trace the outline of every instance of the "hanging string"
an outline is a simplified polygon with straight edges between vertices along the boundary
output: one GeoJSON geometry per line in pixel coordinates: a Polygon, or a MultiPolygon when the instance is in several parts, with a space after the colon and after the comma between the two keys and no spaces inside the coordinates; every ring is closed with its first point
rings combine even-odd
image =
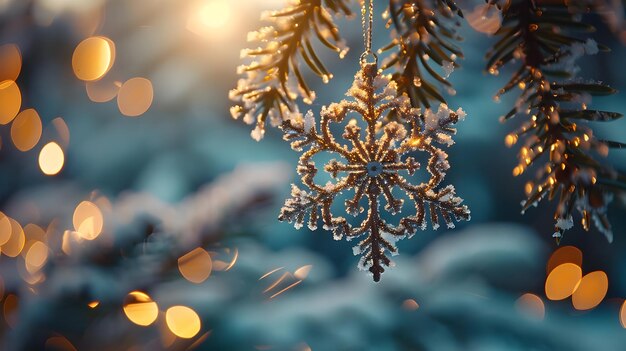
{"type": "Polygon", "coordinates": [[[377,63],[378,57],[371,51],[372,43],[373,21],[374,20],[373,15],[374,10],[373,1],[375,0],[361,0],[362,29],[363,33],[363,37],[365,50],[360,59],[362,64],[366,63],[368,55],[374,57],[374,63],[377,63]]]}

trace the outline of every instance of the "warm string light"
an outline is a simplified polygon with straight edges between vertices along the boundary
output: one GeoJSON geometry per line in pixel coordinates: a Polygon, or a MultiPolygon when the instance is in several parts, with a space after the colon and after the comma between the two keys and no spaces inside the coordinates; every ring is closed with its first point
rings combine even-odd
{"type": "Polygon", "coordinates": [[[227,39],[226,33],[232,32],[229,27],[233,24],[232,17],[234,2],[223,0],[212,0],[208,1],[202,1],[193,7],[188,18],[186,28],[192,33],[201,37],[211,39],[227,39]]]}
{"type": "Polygon", "coordinates": [[[602,271],[595,271],[588,273],[583,276],[581,267],[583,258],[582,252],[578,248],[571,246],[564,246],[555,251],[551,256],[547,264],[548,277],[546,278],[545,287],[546,297],[551,300],[562,300],[571,296],[573,307],[578,310],[587,310],[592,309],[599,305],[604,299],[607,293],[609,281],[607,275],[602,271]]]}
{"type": "Polygon", "coordinates": [[[55,142],[50,142],[43,147],[40,152],[39,157],[39,165],[42,172],[46,175],[50,176],[55,175],[59,173],[63,167],[65,162],[65,156],[62,148],[55,142]]]}
{"type": "Polygon", "coordinates": [[[418,310],[420,306],[419,305],[414,299],[407,299],[403,301],[402,305],[403,309],[407,310],[408,311],[414,311],[418,310]]]}
{"type": "MultiPolygon", "coordinates": [[[[44,131],[42,119],[37,111],[33,108],[21,110],[22,106],[22,96],[16,80],[18,79],[22,66],[22,57],[18,46],[14,44],[7,44],[0,47],[0,125],[11,124],[10,131],[11,140],[16,149],[22,152],[28,152],[37,146],[41,140],[44,131]]],[[[64,163],[64,152],[56,142],[48,142],[39,152],[39,165],[43,174],[51,176],[59,173],[64,163]]],[[[66,148],[69,143],[69,129],[60,116],[51,122],[54,133],[62,140],[66,148]]],[[[89,67],[84,67],[80,69],[84,73],[89,74],[89,67]]],[[[77,61],[81,61],[80,56],[84,56],[80,49],[77,61]]]]}
{"type": "MultiPolygon", "coordinates": [[[[31,287],[45,280],[45,275],[41,272],[51,254],[50,248],[47,243],[48,232],[36,225],[29,224],[22,228],[18,221],[0,212],[0,246],[2,254],[14,258],[22,255],[26,273],[31,275],[22,277],[31,287]]],[[[176,337],[185,339],[194,338],[199,334],[202,325],[197,312],[186,306],[173,306],[161,313],[158,304],[145,292],[137,290],[129,293],[124,300],[122,311],[129,321],[139,326],[152,326],[162,315],[169,332],[176,337]]],[[[96,240],[104,228],[102,207],[109,207],[107,199],[93,194],[92,200],[80,202],[75,208],[72,220],[75,231],[66,231],[64,241],[68,233],[73,233],[74,240],[96,240]]],[[[209,252],[201,248],[197,248],[179,257],[178,263],[181,274],[190,282],[199,283],[207,279],[211,272],[212,258],[209,252]]],[[[229,270],[236,263],[238,256],[238,249],[222,248],[210,253],[214,254],[218,270],[229,270]]],[[[19,299],[17,295],[4,296],[3,282],[0,278],[0,298],[4,297],[4,319],[11,325],[15,325],[19,299]]],[[[299,267],[292,275],[302,280],[307,277],[311,269],[310,265],[299,267]]],[[[100,307],[100,300],[93,300],[86,305],[91,309],[100,307]]],[[[207,332],[195,341],[207,339],[207,332]]],[[[69,255],[72,251],[64,252],[69,255]]],[[[58,342],[53,340],[48,343],[58,342]]]]}
{"type": "Polygon", "coordinates": [[[540,320],[544,319],[545,315],[545,305],[542,299],[538,296],[534,294],[530,293],[525,293],[517,299],[515,304],[517,309],[522,313],[529,315],[529,316],[540,320]]]}
{"type": "Polygon", "coordinates": [[[118,92],[117,97],[117,104],[120,111],[123,115],[130,117],[136,117],[145,113],[151,107],[153,100],[153,87],[151,81],[145,78],[136,77],[130,79],[123,83],[118,92]]]}
{"type": "Polygon", "coordinates": [[[148,326],[155,322],[158,316],[159,309],[157,303],[153,301],[151,297],[145,293],[140,291],[132,291],[127,296],[124,302],[123,310],[128,319],[132,322],[140,326],[148,326]]]}
{"type": "MultiPolygon", "coordinates": [[[[49,256],[48,235],[47,231],[36,225],[31,223],[22,226],[17,220],[6,215],[0,212],[0,251],[3,255],[13,259],[16,265],[16,270],[25,283],[32,287],[46,279],[42,272],[43,268],[46,264],[49,256]]],[[[2,298],[3,292],[3,283],[0,278],[0,299],[2,298]]]]}
{"type": "Polygon", "coordinates": [[[311,265],[305,265],[297,269],[292,273],[284,269],[284,267],[280,267],[269,271],[260,277],[259,281],[265,280],[270,282],[263,291],[263,293],[268,295],[269,299],[273,299],[302,283],[309,274],[313,266],[311,265]],[[282,272],[282,274],[278,273],[282,272]]]}
{"type": "MultiPolygon", "coordinates": [[[[0,212],[0,246],[2,254],[16,259],[21,254],[24,273],[20,273],[26,283],[33,287],[45,280],[44,268],[50,256],[55,256],[47,242],[48,232],[35,224],[29,224],[23,227],[14,219],[0,212]]],[[[157,302],[144,291],[136,290],[131,292],[125,297],[121,311],[131,323],[145,327],[153,325],[159,320],[167,326],[167,330],[174,338],[195,339],[194,343],[200,342],[208,337],[210,331],[199,336],[202,326],[198,312],[187,306],[174,306],[161,311],[157,302]]],[[[218,248],[209,252],[201,248],[197,248],[180,256],[178,263],[181,274],[189,281],[199,283],[207,279],[211,272],[212,261],[215,260],[216,270],[225,271],[231,269],[237,261],[239,253],[236,248],[218,248]]],[[[89,199],[77,204],[72,217],[74,231],[66,231],[63,237],[64,245],[66,240],[73,240],[79,243],[84,240],[96,240],[104,230],[104,212],[111,210],[111,204],[106,198],[94,192],[89,199]]],[[[14,326],[19,300],[18,295],[4,296],[2,280],[0,278],[0,299],[4,298],[4,316],[6,321],[14,326]]],[[[297,269],[293,275],[299,279],[306,279],[312,267],[308,265],[297,269]]],[[[97,309],[102,304],[98,298],[86,304],[89,309],[97,309]]],[[[64,249],[65,255],[71,255],[73,251],[64,249]]],[[[15,260],[19,268],[20,260],[15,260]]]]}
{"type": "Polygon", "coordinates": [[[172,333],[181,338],[188,339],[197,335],[201,329],[201,321],[197,313],[191,308],[184,306],[173,306],[166,310],[166,323],[172,333]]]}
{"type": "Polygon", "coordinates": [[[237,248],[224,248],[218,251],[212,251],[210,252],[212,263],[212,271],[227,271],[231,269],[235,265],[237,261],[239,256],[239,252],[237,248]]]}
{"type": "Polygon", "coordinates": [[[93,81],[97,81],[106,75],[112,67],[115,61],[115,45],[113,41],[103,36],[96,36],[87,38],[80,42],[74,51],[72,58],[72,66],[75,74],[78,79],[88,82],[93,81]]]}
{"type": "Polygon", "coordinates": [[[16,148],[23,152],[29,151],[38,144],[42,134],[43,129],[41,119],[38,113],[33,109],[26,109],[19,113],[13,121],[11,128],[11,138],[16,148]]]}
{"type": "Polygon", "coordinates": [[[73,219],[74,230],[79,234],[81,238],[88,240],[93,240],[99,236],[103,229],[104,223],[103,214],[97,205],[89,201],[82,201],[76,208],[74,212],[73,219]]]}
{"type": "Polygon", "coordinates": [[[0,82],[5,81],[16,81],[18,78],[21,71],[22,65],[22,57],[21,52],[18,46],[14,44],[6,44],[0,46],[0,82]]]}
{"type": "Polygon", "coordinates": [[[212,260],[210,254],[202,248],[199,247],[181,256],[178,260],[178,268],[182,276],[190,282],[198,284],[203,282],[210,277],[212,269],[212,260]]]}
{"type": "Polygon", "coordinates": [[[15,117],[16,117],[20,110],[22,102],[22,98],[20,90],[16,82],[12,80],[6,80],[1,82],[0,83],[0,124],[5,125],[11,123],[15,117]]]}
{"type": "Polygon", "coordinates": [[[78,44],[74,51],[72,59],[72,67],[77,78],[85,82],[86,91],[88,96],[92,101],[102,103],[110,101],[117,97],[117,106],[122,115],[130,117],[137,117],[146,113],[152,105],[154,97],[152,82],[148,79],[141,77],[133,77],[122,83],[118,81],[110,79],[106,76],[114,65],[116,56],[116,50],[114,42],[109,38],[102,36],[94,36],[85,39],[78,44]]]}

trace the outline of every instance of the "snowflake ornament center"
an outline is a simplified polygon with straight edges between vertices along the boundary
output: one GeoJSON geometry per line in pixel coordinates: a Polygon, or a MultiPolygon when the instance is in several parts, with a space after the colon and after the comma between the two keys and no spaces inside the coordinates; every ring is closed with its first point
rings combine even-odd
{"type": "Polygon", "coordinates": [[[371,271],[374,281],[379,281],[384,268],[393,264],[387,255],[397,253],[395,242],[403,238],[412,236],[418,229],[425,230],[427,214],[434,230],[438,228],[441,218],[449,228],[454,227],[454,221],[469,220],[470,211],[456,195],[453,186],[440,187],[449,166],[446,153],[436,144],[449,146],[456,131],[453,125],[464,118],[465,113],[460,109],[455,112],[442,104],[437,112],[413,108],[406,95],[398,95],[395,83],[388,77],[379,74],[376,64],[365,63],[355,77],[354,83],[346,95],[353,98],[321,108],[318,130],[311,110],[304,117],[299,113],[292,113],[282,125],[285,140],[290,141],[293,149],[303,153],[299,160],[297,170],[303,185],[309,190],[302,190],[297,185],[292,186],[292,197],[286,200],[278,220],[292,222],[296,228],[302,227],[307,215],[309,229],[314,230],[321,219],[325,230],[331,230],[336,240],[362,238],[353,251],[362,256],[358,267],[371,271]],[[346,213],[355,217],[364,212],[361,202],[367,203],[366,218],[359,224],[351,224],[346,218],[332,214],[331,206],[342,192],[353,193],[345,203],[346,213]],[[323,167],[333,180],[324,185],[316,184],[315,179],[318,169],[312,158],[320,152],[335,154],[344,161],[333,159],[323,167]],[[398,190],[414,203],[415,214],[402,217],[396,225],[388,224],[380,207],[384,200],[384,211],[393,214],[400,213],[405,200],[397,197],[398,190]],[[409,180],[421,166],[410,154],[417,152],[425,153],[429,156],[426,168],[431,177],[427,183],[413,185],[409,180]],[[336,140],[330,130],[331,123],[345,124],[342,142],[336,140]],[[347,114],[357,114],[367,126],[363,131],[353,119],[345,123],[347,114]],[[389,121],[389,112],[395,116],[396,121],[389,121]]]}
{"type": "Polygon", "coordinates": [[[383,166],[382,163],[376,161],[372,161],[367,163],[366,167],[368,176],[371,177],[377,177],[382,174],[383,170],[383,166]]]}

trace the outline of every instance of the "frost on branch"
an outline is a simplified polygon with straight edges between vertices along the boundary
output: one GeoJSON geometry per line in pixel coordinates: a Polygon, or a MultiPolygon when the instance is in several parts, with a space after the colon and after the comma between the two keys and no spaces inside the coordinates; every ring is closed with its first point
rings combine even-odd
{"type": "Polygon", "coordinates": [[[389,7],[384,16],[387,21],[387,27],[393,27],[391,42],[379,50],[379,53],[390,52],[389,56],[382,64],[382,69],[395,68],[391,79],[396,82],[398,91],[402,93],[406,93],[414,107],[422,106],[428,108],[439,103],[445,103],[445,99],[440,93],[439,86],[443,86],[453,94],[454,90],[452,85],[447,79],[455,68],[459,67],[456,59],[463,58],[463,51],[455,44],[463,39],[456,32],[461,23],[462,13],[453,0],[389,0],[389,7]]]}
{"type": "Polygon", "coordinates": [[[308,217],[308,228],[315,230],[320,220],[325,230],[332,230],[335,240],[362,238],[353,252],[362,255],[359,266],[370,271],[378,282],[385,267],[392,265],[388,255],[397,253],[395,241],[413,235],[418,229],[426,230],[428,216],[434,230],[443,222],[449,228],[454,228],[454,221],[470,220],[470,211],[456,194],[453,185],[440,187],[449,167],[446,153],[436,144],[452,145],[451,137],[456,133],[454,125],[466,115],[461,109],[455,112],[442,104],[437,112],[413,108],[406,94],[398,96],[395,82],[390,82],[389,77],[378,75],[376,64],[365,64],[356,75],[353,85],[347,93],[351,100],[346,100],[323,107],[320,116],[319,131],[310,112],[304,117],[298,113],[283,122],[284,139],[291,142],[291,147],[302,154],[297,167],[304,189],[293,184],[291,198],[287,199],[279,217],[280,221],[288,221],[298,228],[303,226],[308,217]],[[393,194],[397,188],[414,202],[415,214],[404,216],[396,226],[386,222],[381,215],[382,208],[392,214],[399,214],[405,201],[393,194]],[[354,227],[346,218],[332,214],[331,207],[341,192],[349,192],[353,195],[345,202],[346,213],[355,217],[367,210],[365,219],[354,227]],[[314,181],[318,168],[312,158],[319,153],[331,153],[340,158],[329,161],[323,168],[333,180],[321,186],[314,181]],[[431,176],[428,182],[417,185],[411,184],[411,177],[423,166],[408,154],[415,152],[428,153],[428,163],[424,166],[431,176]],[[336,140],[331,132],[331,122],[345,125],[341,141],[336,140]],[[366,126],[364,132],[355,120],[345,121],[349,113],[358,114],[366,126]],[[398,121],[385,121],[384,116],[391,109],[398,117],[398,121]]]}
{"type": "Polygon", "coordinates": [[[252,58],[252,63],[238,67],[238,73],[245,76],[239,80],[236,88],[230,91],[229,97],[235,104],[230,110],[234,119],[242,118],[245,123],[256,125],[251,135],[257,141],[263,137],[268,121],[272,126],[279,126],[287,114],[294,111],[296,100],[300,97],[306,103],[311,103],[315,98],[315,92],[310,89],[300,69],[299,58],[303,59],[311,71],[320,77],[326,83],[333,77],[318,57],[313,47],[312,34],[323,45],[339,54],[342,59],[348,50],[333,20],[333,15],[352,15],[346,0],[293,0],[291,6],[281,10],[268,13],[262,16],[273,24],[248,34],[248,41],[260,44],[259,48],[242,50],[241,58],[252,58]]]}
{"type": "Polygon", "coordinates": [[[611,226],[607,216],[607,207],[615,195],[624,194],[626,187],[626,174],[603,160],[611,148],[622,148],[626,144],[599,139],[592,130],[592,122],[608,122],[622,117],[621,113],[590,109],[591,97],[614,94],[616,90],[601,82],[576,78],[579,69],[575,60],[584,55],[593,55],[608,49],[589,38],[579,38],[576,31],[594,31],[593,26],[580,22],[580,15],[566,3],[550,5],[540,2],[515,0],[510,2],[504,13],[503,27],[495,34],[500,38],[487,55],[488,59],[487,70],[493,74],[498,74],[499,68],[506,64],[514,64],[518,61],[516,70],[505,86],[498,92],[498,96],[519,87],[521,93],[515,105],[502,119],[507,120],[515,116],[526,119],[519,128],[506,137],[506,144],[511,147],[519,141],[523,144],[518,155],[519,163],[513,171],[514,176],[522,175],[538,164],[535,180],[527,183],[525,189],[527,197],[522,203],[523,211],[538,204],[544,198],[551,200],[558,199],[554,215],[555,223],[553,236],[559,241],[565,231],[574,227],[572,213],[579,212],[583,229],[589,230],[592,223],[610,242],[613,237],[611,226]]]}

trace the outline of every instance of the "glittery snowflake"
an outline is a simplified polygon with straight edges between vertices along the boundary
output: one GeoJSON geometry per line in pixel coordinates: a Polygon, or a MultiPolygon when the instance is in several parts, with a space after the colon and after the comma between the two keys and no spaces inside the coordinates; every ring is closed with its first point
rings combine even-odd
{"type": "Polygon", "coordinates": [[[454,228],[454,221],[470,220],[470,211],[455,194],[455,188],[451,185],[440,187],[449,166],[446,153],[435,144],[453,145],[452,136],[457,132],[452,126],[465,117],[465,113],[460,109],[455,112],[443,104],[435,111],[412,108],[409,99],[404,95],[398,96],[395,83],[390,81],[389,77],[380,75],[375,64],[363,64],[347,94],[352,100],[333,104],[321,110],[319,132],[312,111],[305,114],[292,113],[282,126],[285,140],[290,141],[293,149],[302,153],[297,170],[306,191],[293,184],[291,196],[282,208],[279,219],[293,223],[296,228],[302,228],[308,215],[308,228],[315,230],[321,215],[324,229],[332,230],[335,240],[363,238],[354,249],[354,253],[361,255],[359,267],[372,273],[374,281],[378,281],[385,268],[393,264],[387,255],[397,253],[396,241],[414,235],[417,229],[426,230],[428,215],[433,229],[437,229],[442,218],[448,228],[454,228]],[[347,219],[333,214],[331,208],[338,195],[348,190],[354,193],[345,203],[345,212],[356,217],[365,211],[362,205],[368,206],[366,216],[359,225],[351,225],[347,219]],[[381,197],[385,202],[384,209],[394,217],[401,212],[405,200],[393,194],[395,189],[400,189],[415,204],[415,214],[402,217],[397,225],[388,223],[381,212],[381,197]],[[317,184],[315,180],[318,170],[312,158],[320,153],[330,153],[340,156],[342,161],[332,159],[323,167],[332,180],[324,185],[317,184]],[[429,182],[413,185],[410,180],[422,167],[412,155],[416,152],[426,152],[428,157],[426,169],[430,175],[429,182]],[[343,135],[345,145],[335,139],[331,131],[331,123],[346,124],[343,135]],[[356,118],[345,123],[347,114],[358,114],[365,129],[364,136],[356,118]],[[395,117],[394,122],[387,119],[390,111],[395,117]]]}

